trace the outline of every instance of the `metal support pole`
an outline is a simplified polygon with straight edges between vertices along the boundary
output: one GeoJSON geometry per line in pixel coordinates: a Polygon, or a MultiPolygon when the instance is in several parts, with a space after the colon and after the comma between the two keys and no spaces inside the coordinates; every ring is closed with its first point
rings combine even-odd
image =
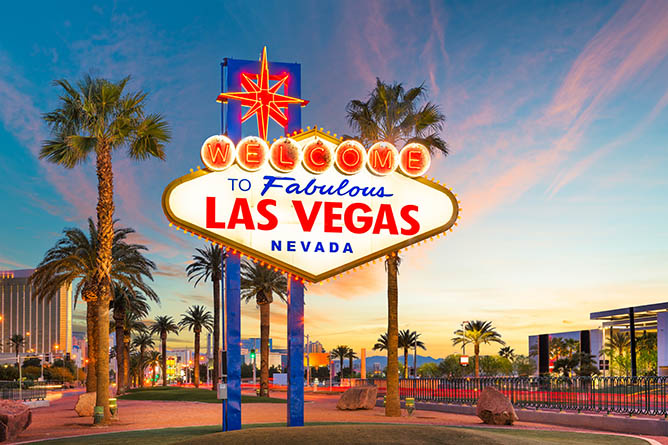
{"type": "Polygon", "coordinates": [[[304,426],[304,311],[304,287],[301,281],[290,275],[289,280],[288,307],[288,330],[287,334],[288,342],[288,393],[287,424],[289,427],[304,426]]]}
{"type": "Polygon", "coordinates": [[[227,420],[228,431],[241,430],[241,348],[240,325],[241,318],[240,299],[240,255],[229,252],[226,258],[226,291],[227,351],[227,420]]]}
{"type": "Polygon", "coordinates": [[[631,373],[632,377],[636,377],[637,375],[636,346],[635,323],[634,309],[632,306],[629,310],[630,327],[631,365],[631,373]]]}
{"type": "Polygon", "coordinates": [[[310,385],[311,377],[310,356],[310,344],[309,335],[307,335],[306,357],[307,365],[307,386],[310,385]]]}

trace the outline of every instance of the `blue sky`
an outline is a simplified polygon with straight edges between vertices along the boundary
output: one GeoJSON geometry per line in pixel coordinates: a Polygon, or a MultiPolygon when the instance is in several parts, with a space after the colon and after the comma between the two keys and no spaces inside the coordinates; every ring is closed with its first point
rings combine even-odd
{"type": "MultiPolygon", "coordinates": [[[[668,85],[668,5],[662,2],[413,2],[226,2],[217,4],[121,2],[67,6],[55,3],[6,5],[0,36],[0,189],[3,216],[0,220],[0,269],[34,267],[66,226],[81,226],[95,211],[95,183],[93,163],[69,171],[36,159],[41,141],[49,135],[39,116],[56,105],[58,92],[50,83],[56,78],[76,79],[87,73],[118,79],[131,73],[131,87],[150,91],[150,109],[164,114],[174,130],[165,161],[134,162],[115,154],[117,217],[139,232],[135,239],[148,245],[159,268],[155,286],[163,301],[152,313],[178,316],[190,304],[211,304],[209,287],[187,285],[183,271],[197,243],[168,228],[160,206],[160,195],[168,182],[198,164],[200,143],[219,130],[219,64],[224,57],[255,59],[266,44],[270,60],[302,63],[302,96],[312,102],[303,111],[303,125],[317,124],[338,133],[346,133],[345,105],[352,98],[364,98],[378,77],[412,86],[423,82],[448,119],[443,133],[452,153],[435,161],[429,174],[448,184],[462,199],[462,221],[452,236],[407,253],[400,273],[400,327],[421,331],[430,356],[442,356],[454,350],[449,339],[461,320],[490,319],[513,348],[526,353],[528,335],[597,326],[587,320],[590,311],[663,301],[668,297],[668,178],[668,85]]],[[[329,348],[342,343],[369,349],[385,326],[384,269],[374,266],[332,284],[312,286],[306,298],[306,332],[329,348]]],[[[243,307],[243,335],[258,335],[258,312],[253,304],[243,307]]],[[[271,336],[284,343],[285,305],[275,304],[271,336]]],[[[184,333],[173,341],[189,345],[193,339],[184,333]]],[[[280,134],[274,125],[269,136],[280,134]]]]}

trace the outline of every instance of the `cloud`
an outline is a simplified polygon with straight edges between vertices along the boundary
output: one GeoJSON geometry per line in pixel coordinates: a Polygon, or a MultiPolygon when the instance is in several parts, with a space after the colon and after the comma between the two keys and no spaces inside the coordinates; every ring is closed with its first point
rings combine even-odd
{"type": "Polygon", "coordinates": [[[0,265],[2,265],[5,267],[10,266],[8,267],[15,268],[26,269],[31,268],[31,267],[22,263],[18,262],[2,257],[0,257],[0,265]]]}
{"type": "Polygon", "coordinates": [[[157,269],[154,275],[159,276],[169,277],[173,277],[186,278],[185,267],[181,265],[177,265],[161,262],[156,263],[157,269]]]}

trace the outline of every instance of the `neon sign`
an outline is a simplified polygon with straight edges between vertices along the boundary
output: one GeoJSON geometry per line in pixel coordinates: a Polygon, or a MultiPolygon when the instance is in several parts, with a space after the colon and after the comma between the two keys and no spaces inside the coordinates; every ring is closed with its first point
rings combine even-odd
{"type": "Polygon", "coordinates": [[[324,280],[425,240],[441,236],[455,225],[459,215],[459,204],[455,196],[444,186],[422,177],[430,165],[429,151],[420,144],[410,143],[399,149],[386,142],[375,143],[368,150],[357,141],[343,141],[313,128],[276,140],[270,146],[258,136],[248,136],[235,145],[231,139],[221,135],[209,137],[201,147],[200,154],[206,169],[199,169],[170,183],[163,195],[163,208],[170,222],[185,232],[223,245],[255,261],[313,282],[324,280]]]}
{"type": "Polygon", "coordinates": [[[260,72],[259,74],[241,73],[241,84],[245,91],[221,93],[218,97],[218,102],[225,102],[230,99],[240,101],[242,106],[251,108],[241,117],[241,122],[244,122],[254,115],[257,115],[258,133],[261,139],[267,140],[268,120],[270,118],[284,128],[288,126],[288,117],[282,110],[292,104],[305,106],[310,102],[299,98],[279,94],[278,90],[288,82],[289,74],[285,73],[279,76],[276,83],[272,86],[268,85],[270,79],[266,47],[265,47],[262,54],[260,72]],[[252,77],[258,77],[258,82],[253,81],[252,77]]]}

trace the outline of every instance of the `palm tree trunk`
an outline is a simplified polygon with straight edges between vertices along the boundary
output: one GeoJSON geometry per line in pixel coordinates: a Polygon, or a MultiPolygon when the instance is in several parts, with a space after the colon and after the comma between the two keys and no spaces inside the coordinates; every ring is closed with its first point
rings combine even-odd
{"type": "Polygon", "coordinates": [[[386,398],[385,415],[391,417],[399,417],[401,414],[399,394],[398,353],[398,289],[397,276],[398,272],[397,255],[388,257],[387,263],[388,287],[388,324],[387,347],[387,383],[386,398]]]}
{"type": "Polygon", "coordinates": [[[270,333],[270,304],[265,303],[260,305],[261,341],[261,361],[260,384],[260,396],[269,396],[268,386],[269,376],[269,368],[268,364],[269,356],[269,346],[268,342],[270,333]]]}
{"type": "Polygon", "coordinates": [[[129,330],[125,329],[124,328],[123,346],[124,362],[125,366],[124,368],[125,372],[124,381],[125,385],[124,386],[123,391],[126,392],[130,389],[131,383],[130,374],[130,348],[131,334],[129,330]]]}
{"type": "Polygon", "coordinates": [[[144,371],[145,369],[144,364],[145,350],[145,346],[141,345],[140,348],[139,367],[138,386],[141,388],[145,387],[144,386],[144,371]]]}
{"type": "Polygon", "coordinates": [[[342,354],[340,357],[339,355],[340,365],[340,381],[342,384],[343,378],[343,363],[344,357],[342,354]]]}
{"type": "Polygon", "coordinates": [[[117,394],[122,394],[125,386],[125,362],[124,347],[123,343],[124,339],[124,333],[125,309],[114,309],[113,315],[115,326],[115,344],[116,350],[117,372],[116,380],[117,386],[117,394]]]}
{"type": "Polygon", "coordinates": [[[350,377],[352,380],[353,376],[353,357],[351,353],[351,356],[349,358],[349,363],[350,377]]]}
{"type": "Polygon", "coordinates": [[[161,336],[161,347],[162,355],[161,359],[162,367],[162,374],[163,386],[166,387],[167,385],[167,366],[166,362],[167,354],[167,333],[162,333],[161,336]]]}
{"type": "Polygon", "coordinates": [[[96,320],[97,316],[96,311],[96,303],[93,301],[87,301],[87,308],[86,318],[87,326],[87,356],[88,362],[87,366],[86,387],[86,392],[95,392],[97,386],[96,365],[95,367],[97,352],[97,341],[96,320]]]}
{"type": "Polygon", "coordinates": [[[214,337],[213,344],[213,381],[212,390],[216,391],[220,372],[219,368],[220,334],[220,318],[221,320],[220,312],[221,308],[220,287],[220,275],[216,274],[213,274],[213,288],[214,310],[213,337],[214,337]]]}
{"type": "Polygon", "coordinates": [[[96,406],[104,407],[104,418],[103,423],[108,423],[112,420],[109,408],[109,304],[111,296],[110,287],[110,276],[112,264],[112,247],[114,234],[113,227],[114,204],[113,199],[113,178],[111,148],[104,143],[97,147],[96,170],[98,182],[97,222],[98,226],[98,246],[96,262],[96,281],[98,293],[98,317],[97,321],[98,343],[96,370],[97,379],[96,406]]]}
{"type": "Polygon", "coordinates": [[[200,368],[199,364],[200,354],[200,332],[195,331],[194,340],[194,383],[196,388],[199,388],[200,378],[200,368]]]}
{"type": "Polygon", "coordinates": [[[474,344],[475,364],[475,376],[476,378],[479,377],[479,359],[480,347],[477,343],[475,346],[474,344]]]}
{"type": "Polygon", "coordinates": [[[408,352],[408,348],[404,347],[404,378],[407,378],[408,374],[407,364],[408,352]]]}

